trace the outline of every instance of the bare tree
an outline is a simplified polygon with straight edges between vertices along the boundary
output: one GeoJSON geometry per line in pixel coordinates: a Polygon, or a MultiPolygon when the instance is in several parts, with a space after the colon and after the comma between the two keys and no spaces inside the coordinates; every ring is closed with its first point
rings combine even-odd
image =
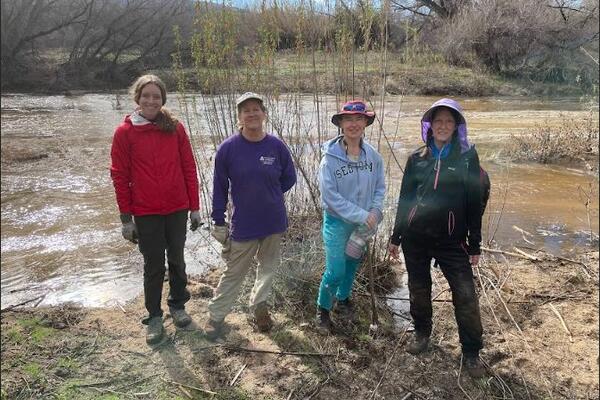
{"type": "Polygon", "coordinates": [[[83,21],[94,0],[74,0],[70,1],[58,0],[1,0],[1,67],[3,79],[21,71],[27,68],[27,57],[36,55],[38,50],[36,41],[49,36],[60,30],[83,21]]]}
{"type": "Polygon", "coordinates": [[[443,19],[451,18],[463,8],[469,5],[470,0],[396,0],[392,0],[391,5],[396,11],[413,13],[425,17],[436,15],[443,19]]]}

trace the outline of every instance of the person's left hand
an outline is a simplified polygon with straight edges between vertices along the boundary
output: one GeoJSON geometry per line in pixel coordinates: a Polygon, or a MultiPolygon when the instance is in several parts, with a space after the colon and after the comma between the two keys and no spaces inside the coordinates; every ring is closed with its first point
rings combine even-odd
{"type": "Polygon", "coordinates": [[[391,243],[388,246],[388,251],[392,259],[397,260],[399,260],[399,246],[391,243]]]}
{"type": "Polygon", "coordinates": [[[480,255],[471,255],[470,257],[469,255],[469,260],[470,264],[474,267],[478,265],[480,257],[480,255]]]}
{"type": "Polygon", "coordinates": [[[199,211],[192,211],[190,214],[190,230],[193,231],[197,230],[197,228],[204,224],[201,220],[199,211]]]}

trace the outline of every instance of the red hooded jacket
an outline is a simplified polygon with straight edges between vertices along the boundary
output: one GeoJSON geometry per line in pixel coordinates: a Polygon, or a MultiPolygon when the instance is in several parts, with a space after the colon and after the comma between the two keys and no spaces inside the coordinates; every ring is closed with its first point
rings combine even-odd
{"type": "Polygon", "coordinates": [[[130,119],[127,115],[125,121],[118,126],[114,134],[111,152],[111,166],[110,170],[120,213],[137,216],[148,215],[165,215],[178,211],[188,209],[192,211],[199,210],[199,186],[195,161],[189,139],[182,124],[178,123],[176,131],[171,133],[161,131],[155,124],[133,125],[130,119]]]}

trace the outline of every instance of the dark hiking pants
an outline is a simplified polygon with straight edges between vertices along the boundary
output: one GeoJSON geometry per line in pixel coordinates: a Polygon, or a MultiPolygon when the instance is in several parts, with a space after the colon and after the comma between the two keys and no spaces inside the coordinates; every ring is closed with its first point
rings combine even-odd
{"type": "Polygon", "coordinates": [[[165,215],[151,215],[134,217],[139,237],[139,247],[144,259],[144,287],[145,305],[150,317],[162,316],[161,301],[165,270],[165,251],[168,264],[169,292],[167,303],[170,308],[177,309],[183,309],[185,304],[190,298],[190,292],[186,289],[187,283],[184,258],[184,247],[186,238],[187,220],[188,210],[165,215]]]}
{"type": "Polygon", "coordinates": [[[431,289],[432,283],[430,269],[432,257],[437,261],[450,286],[458,330],[463,353],[476,355],[483,346],[482,339],[482,328],[478,300],[473,279],[473,274],[468,255],[460,243],[437,243],[430,239],[402,238],[402,248],[408,273],[408,280],[410,296],[410,312],[414,322],[415,330],[418,334],[430,336],[432,328],[432,312],[431,289]]]}

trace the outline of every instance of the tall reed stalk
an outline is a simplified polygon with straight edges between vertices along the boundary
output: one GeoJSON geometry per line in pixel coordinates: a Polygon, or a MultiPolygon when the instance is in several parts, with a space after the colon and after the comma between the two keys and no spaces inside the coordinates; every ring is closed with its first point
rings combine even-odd
{"type": "MultiPolygon", "coordinates": [[[[372,247],[371,259],[378,260],[386,255],[387,239],[391,229],[397,197],[397,174],[391,174],[389,170],[399,168],[397,150],[390,139],[395,132],[385,134],[383,126],[386,99],[385,82],[387,58],[389,0],[385,1],[381,10],[378,2],[366,1],[355,9],[336,10],[335,17],[324,15],[313,0],[302,0],[297,3],[284,5],[270,0],[262,0],[258,13],[254,14],[258,24],[254,32],[259,40],[257,46],[242,48],[236,44],[243,42],[243,24],[249,18],[247,13],[233,8],[225,2],[218,5],[205,1],[196,3],[194,22],[195,31],[189,44],[191,55],[183,54],[185,46],[179,40],[174,58],[174,67],[180,101],[190,132],[203,183],[203,198],[211,199],[213,157],[219,143],[236,131],[237,116],[234,101],[237,96],[246,91],[254,91],[264,95],[268,113],[267,130],[281,138],[289,147],[299,175],[298,183],[287,196],[288,211],[293,217],[312,216],[320,219],[321,210],[317,177],[323,142],[339,134],[329,119],[342,102],[357,97],[365,99],[378,114],[378,122],[367,129],[366,138],[381,151],[385,138],[386,178],[388,193],[386,200],[386,223],[372,247]],[[289,33],[290,27],[281,24],[293,19],[294,48],[282,54],[278,49],[284,31],[289,33]],[[182,59],[191,59],[193,63],[191,68],[184,68],[182,59]],[[372,32],[379,25],[379,36],[375,38],[372,32]],[[288,90],[282,93],[283,83],[288,90]],[[380,91],[379,98],[371,97],[380,91]]],[[[400,113],[398,109],[395,134],[400,123],[400,113]]]]}

